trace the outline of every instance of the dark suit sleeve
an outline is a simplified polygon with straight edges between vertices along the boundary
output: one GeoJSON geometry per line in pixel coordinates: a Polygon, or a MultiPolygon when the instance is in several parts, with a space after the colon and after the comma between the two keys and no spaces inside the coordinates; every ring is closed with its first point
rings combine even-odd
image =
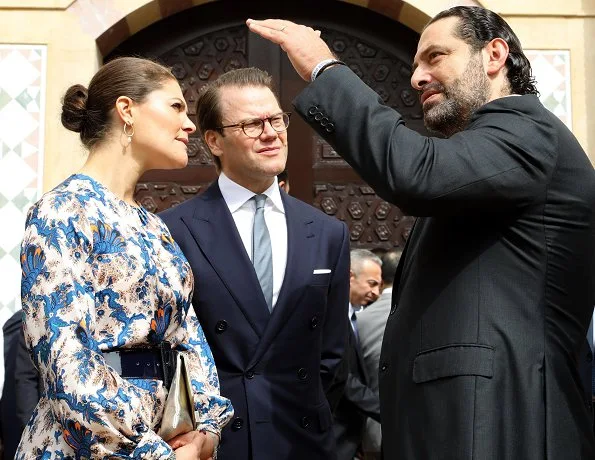
{"type": "Polygon", "coordinates": [[[367,385],[368,378],[362,356],[352,330],[348,326],[348,346],[345,358],[347,362],[348,372],[343,396],[345,400],[351,403],[360,413],[380,422],[380,407],[378,394],[369,387],[367,385]]]}
{"type": "Polygon", "coordinates": [[[379,96],[346,67],[338,66],[325,72],[296,98],[294,105],[300,114],[375,190],[378,195],[414,216],[467,214],[472,210],[507,210],[532,203],[541,191],[545,194],[545,186],[557,159],[557,132],[552,119],[534,96],[500,98],[485,105],[476,112],[466,130],[444,139],[423,136],[408,128],[400,114],[391,108],[383,105],[379,96]]]}
{"type": "Polygon", "coordinates": [[[21,327],[19,333],[16,350],[15,375],[16,416],[19,426],[20,431],[24,430],[40,398],[40,393],[39,374],[32,361],[26,347],[23,329],[21,327]]]}
{"type": "Polygon", "coordinates": [[[376,393],[363,383],[355,376],[351,373],[347,375],[347,380],[344,391],[344,397],[349,401],[363,414],[373,419],[378,422],[380,422],[380,407],[378,394],[376,393]]]}
{"type": "Polygon", "coordinates": [[[347,341],[348,318],[346,313],[349,300],[349,240],[346,226],[342,223],[341,227],[342,233],[337,235],[337,243],[340,242],[337,261],[333,270],[327,298],[327,307],[323,325],[321,365],[320,371],[324,392],[328,395],[332,388],[342,387],[343,383],[335,378],[340,367],[341,361],[344,354],[347,341]]]}

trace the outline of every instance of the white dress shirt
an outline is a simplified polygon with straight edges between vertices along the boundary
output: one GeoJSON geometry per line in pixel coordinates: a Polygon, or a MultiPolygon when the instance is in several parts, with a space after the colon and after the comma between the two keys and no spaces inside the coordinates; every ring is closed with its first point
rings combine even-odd
{"type": "MultiPolygon", "coordinates": [[[[275,306],[284,278],[287,261],[287,224],[282,200],[276,177],[273,183],[263,194],[267,196],[264,211],[264,216],[271,240],[273,269],[273,289],[272,306],[275,306]]],[[[221,172],[218,182],[222,195],[231,213],[248,256],[252,261],[252,236],[253,224],[256,207],[255,203],[251,198],[257,194],[234,182],[221,172]]]]}

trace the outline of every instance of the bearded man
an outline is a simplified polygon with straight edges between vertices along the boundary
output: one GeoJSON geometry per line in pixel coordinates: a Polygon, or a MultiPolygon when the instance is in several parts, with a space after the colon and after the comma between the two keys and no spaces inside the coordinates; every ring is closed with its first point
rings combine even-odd
{"type": "Polygon", "coordinates": [[[297,111],[375,190],[379,196],[418,217],[399,264],[382,348],[379,379],[384,459],[595,459],[595,440],[591,430],[588,407],[577,369],[577,360],[589,323],[595,298],[595,171],[582,148],[569,130],[538,101],[529,63],[515,34],[499,15],[479,7],[455,7],[436,16],[423,30],[413,64],[412,85],[419,92],[427,127],[442,134],[445,138],[424,137],[406,127],[400,113],[382,105],[380,98],[330,52],[317,30],[283,20],[247,21],[251,30],[281,45],[302,78],[313,81],[294,101],[297,111]]]}

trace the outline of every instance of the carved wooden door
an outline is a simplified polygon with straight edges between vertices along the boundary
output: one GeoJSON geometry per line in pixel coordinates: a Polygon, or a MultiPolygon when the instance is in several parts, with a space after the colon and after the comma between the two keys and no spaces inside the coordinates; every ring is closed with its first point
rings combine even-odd
{"type": "MultiPolygon", "coordinates": [[[[383,101],[403,114],[409,126],[423,133],[422,111],[415,93],[410,86],[411,64],[418,36],[403,26],[368,10],[338,1],[303,0],[282,5],[271,5],[266,2],[215,2],[188,10],[149,27],[122,44],[107,59],[120,55],[142,55],[156,58],[170,66],[180,83],[193,119],[197,94],[202,85],[226,71],[239,67],[256,66],[267,70],[276,81],[283,110],[291,110],[291,101],[305,86],[279,48],[250,33],[243,23],[246,17],[282,17],[309,24],[322,31],[322,36],[336,54],[379,94],[383,101]]],[[[388,249],[403,246],[414,219],[376,196],[374,192],[329,145],[313,132],[305,122],[294,116],[289,131],[289,152],[288,167],[292,195],[319,208],[324,212],[346,222],[350,230],[352,248],[360,247],[388,249]]],[[[192,197],[206,188],[216,177],[212,160],[198,133],[191,137],[188,151],[189,163],[185,169],[173,171],[152,171],[145,174],[137,186],[136,197],[149,211],[158,212],[192,197]]]]}

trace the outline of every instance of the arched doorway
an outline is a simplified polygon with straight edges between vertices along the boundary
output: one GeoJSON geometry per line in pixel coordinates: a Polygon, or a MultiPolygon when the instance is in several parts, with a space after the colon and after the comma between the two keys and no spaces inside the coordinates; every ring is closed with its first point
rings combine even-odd
{"type": "MultiPolygon", "coordinates": [[[[224,0],[185,10],[148,27],[119,45],[106,59],[131,54],[157,58],[172,67],[181,85],[193,116],[196,96],[201,86],[226,71],[237,67],[256,66],[267,70],[277,83],[283,109],[290,110],[292,100],[305,86],[279,48],[250,33],[244,24],[246,18],[282,17],[311,25],[322,31],[322,36],[336,53],[370,86],[380,95],[384,103],[399,110],[413,129],[424,132],[421,107],[410,85],[411,64],[418,37],[416,33],[404,26],[370,10],[339,1],[306,0],[283,5],[260,1],[238,3],[224,0]]],[[[346,222],[350,229],[352,247],[383,248],[402,246],[412,223],[412,218],[380,199],[339,156],[298,117],[294,117],[289,132],[290,143],[288,167],[293,195],[346,222]]],[[[189,164],[185,169],[176,171],[152,171],[143,177],[137,188],[137,199],[152,211],[158,212],[200,193],[217,177],[210,156],[197,133],[191,140],[189,151],[189,164]]]]}

